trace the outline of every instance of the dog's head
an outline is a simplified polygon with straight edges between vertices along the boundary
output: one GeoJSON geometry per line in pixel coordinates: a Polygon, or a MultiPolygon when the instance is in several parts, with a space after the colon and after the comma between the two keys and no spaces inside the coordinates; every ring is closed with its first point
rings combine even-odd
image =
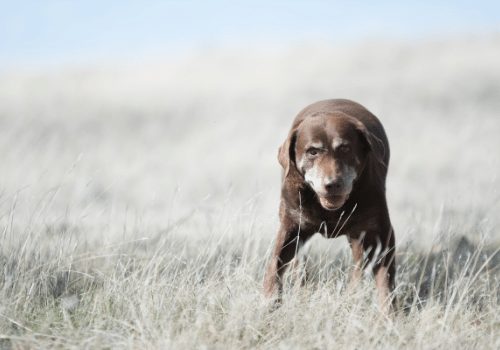
{"type": "Polygon", "coordinates": [[[278,158],[285,171],[285,181],[291,172],[296,172],[302,179],[316,194],[322,207],[328,210],[337,210],[347,201],[355,183],[363,170],[367,156],[371,150],[371,135],[360,121],[343,113],[337,112],[328,114],[322,113],[309,116],[293,126],[286,141],[280,148],[278,158]]]}

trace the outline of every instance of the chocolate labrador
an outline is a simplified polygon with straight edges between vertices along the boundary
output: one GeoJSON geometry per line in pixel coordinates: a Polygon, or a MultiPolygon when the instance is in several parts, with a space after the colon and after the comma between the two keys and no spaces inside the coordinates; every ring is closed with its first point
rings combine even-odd
{"type": "Polygon", "coordinates": [[[302,245],[317,232],[328,238],[346,235],[352,251],[354,261],[351,282],[359,281],[364,267],[369,266],[374,273],[380,304],[384,311],[389,311],[395,302],[392,293],[395,281],[395,239],[386,202],[385,185],[390,155],[388,141],[383,127],[378,119],[360,104],[344,99],[335,99],[316,102],[306,107],[296,117],[286,140],[279,149],[278,160],[283,168],[281,197],[279,214],[281,222],[274,248],[264,279],[264,288],[266,296],[281,295],[283,274],[302,245]]]}

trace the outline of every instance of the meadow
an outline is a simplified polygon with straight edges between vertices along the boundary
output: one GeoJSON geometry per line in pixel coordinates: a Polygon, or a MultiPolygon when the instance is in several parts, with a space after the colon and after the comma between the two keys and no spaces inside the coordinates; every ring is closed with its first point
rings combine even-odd
{"type": "Polygon", "coordinates": [[[210,47],[129,63],[106,61],[96,64],[0,71],[0,349],[50,348],[283,349],[392,349],[409,348],[500,349],[500,230],[500,35],[479,37],[424,40],[408,43],[382,40],[339,45],[325,42],[297,43],[293,45],[244,47],[210,47]],[[262,277],[278,225],[278,207],[281,169],[275,156],[295,114],[308,103],[327,98],[350,98],[363,104],[383,121],[392,148],[387,188],[389,207],[397,238],[397,290],[400,312],[390,319],[379,314],[373,281],[368,273],[359,289],[349,294],[346,287],[351,260],[345,237],[332,240],[316,237],[303,249],[304,282],[288,280],[282,307],[272,310],[262,295],[262,277]]]}

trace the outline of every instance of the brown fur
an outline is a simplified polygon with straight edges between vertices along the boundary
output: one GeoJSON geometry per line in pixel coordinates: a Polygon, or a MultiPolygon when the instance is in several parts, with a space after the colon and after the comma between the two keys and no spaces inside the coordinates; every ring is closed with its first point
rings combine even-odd
{"type": "Polygon", "coordinates": [[[379,120],[363,106],[349,100],[337,99],[317,102],[306,107],[296,117],[287,138],[279,150],[278,159],[283,168],[281,197],[279,214],[281,223],[272,255],[264,279],[264,288],[266,296],[281,295],[283,274],[301,246],[317,231],[329,239],[345,234],[353,252],[354,266],[351,278],[354,284],[361,276],[362,268],[370,265],[374,274],[381,307],[387,312],[395,300],[390,293],[394,290],[395,272],[395,239],[386,203],[385,184],[390,155],[387,137],[379,120]],[[305,181],[305,174],[311,169],[324,175],[320,184],[305,181]],[[343,169],[354,169],[357,176],[349,190],[347,175],[343,169]],[[319,150],[308,147],[315,140],[321,140],[325,146],[319,150]],[[349,145],[343,148],[334,148],[340,139],[349,145]]]}

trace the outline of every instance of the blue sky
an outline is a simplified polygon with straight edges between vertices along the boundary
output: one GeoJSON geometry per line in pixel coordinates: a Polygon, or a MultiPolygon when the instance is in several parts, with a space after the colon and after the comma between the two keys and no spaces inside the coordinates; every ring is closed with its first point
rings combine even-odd
{"type": "Polygon", "coordinates": [[[264,1],[260,0],[248,1],[108,1],[104,0],[68,1],[0,1],[0,63],[5,67],[11,65],[23,65],[32,66],[50,64],[93,62],[102,59],[133,59],[209,45],[243,45],[248,42],[281,43],[305,40],[325,40],[345,42],[382,38],[409,40],[437,36],[500,32],[500,1],[383,1],[264,1]]]}

